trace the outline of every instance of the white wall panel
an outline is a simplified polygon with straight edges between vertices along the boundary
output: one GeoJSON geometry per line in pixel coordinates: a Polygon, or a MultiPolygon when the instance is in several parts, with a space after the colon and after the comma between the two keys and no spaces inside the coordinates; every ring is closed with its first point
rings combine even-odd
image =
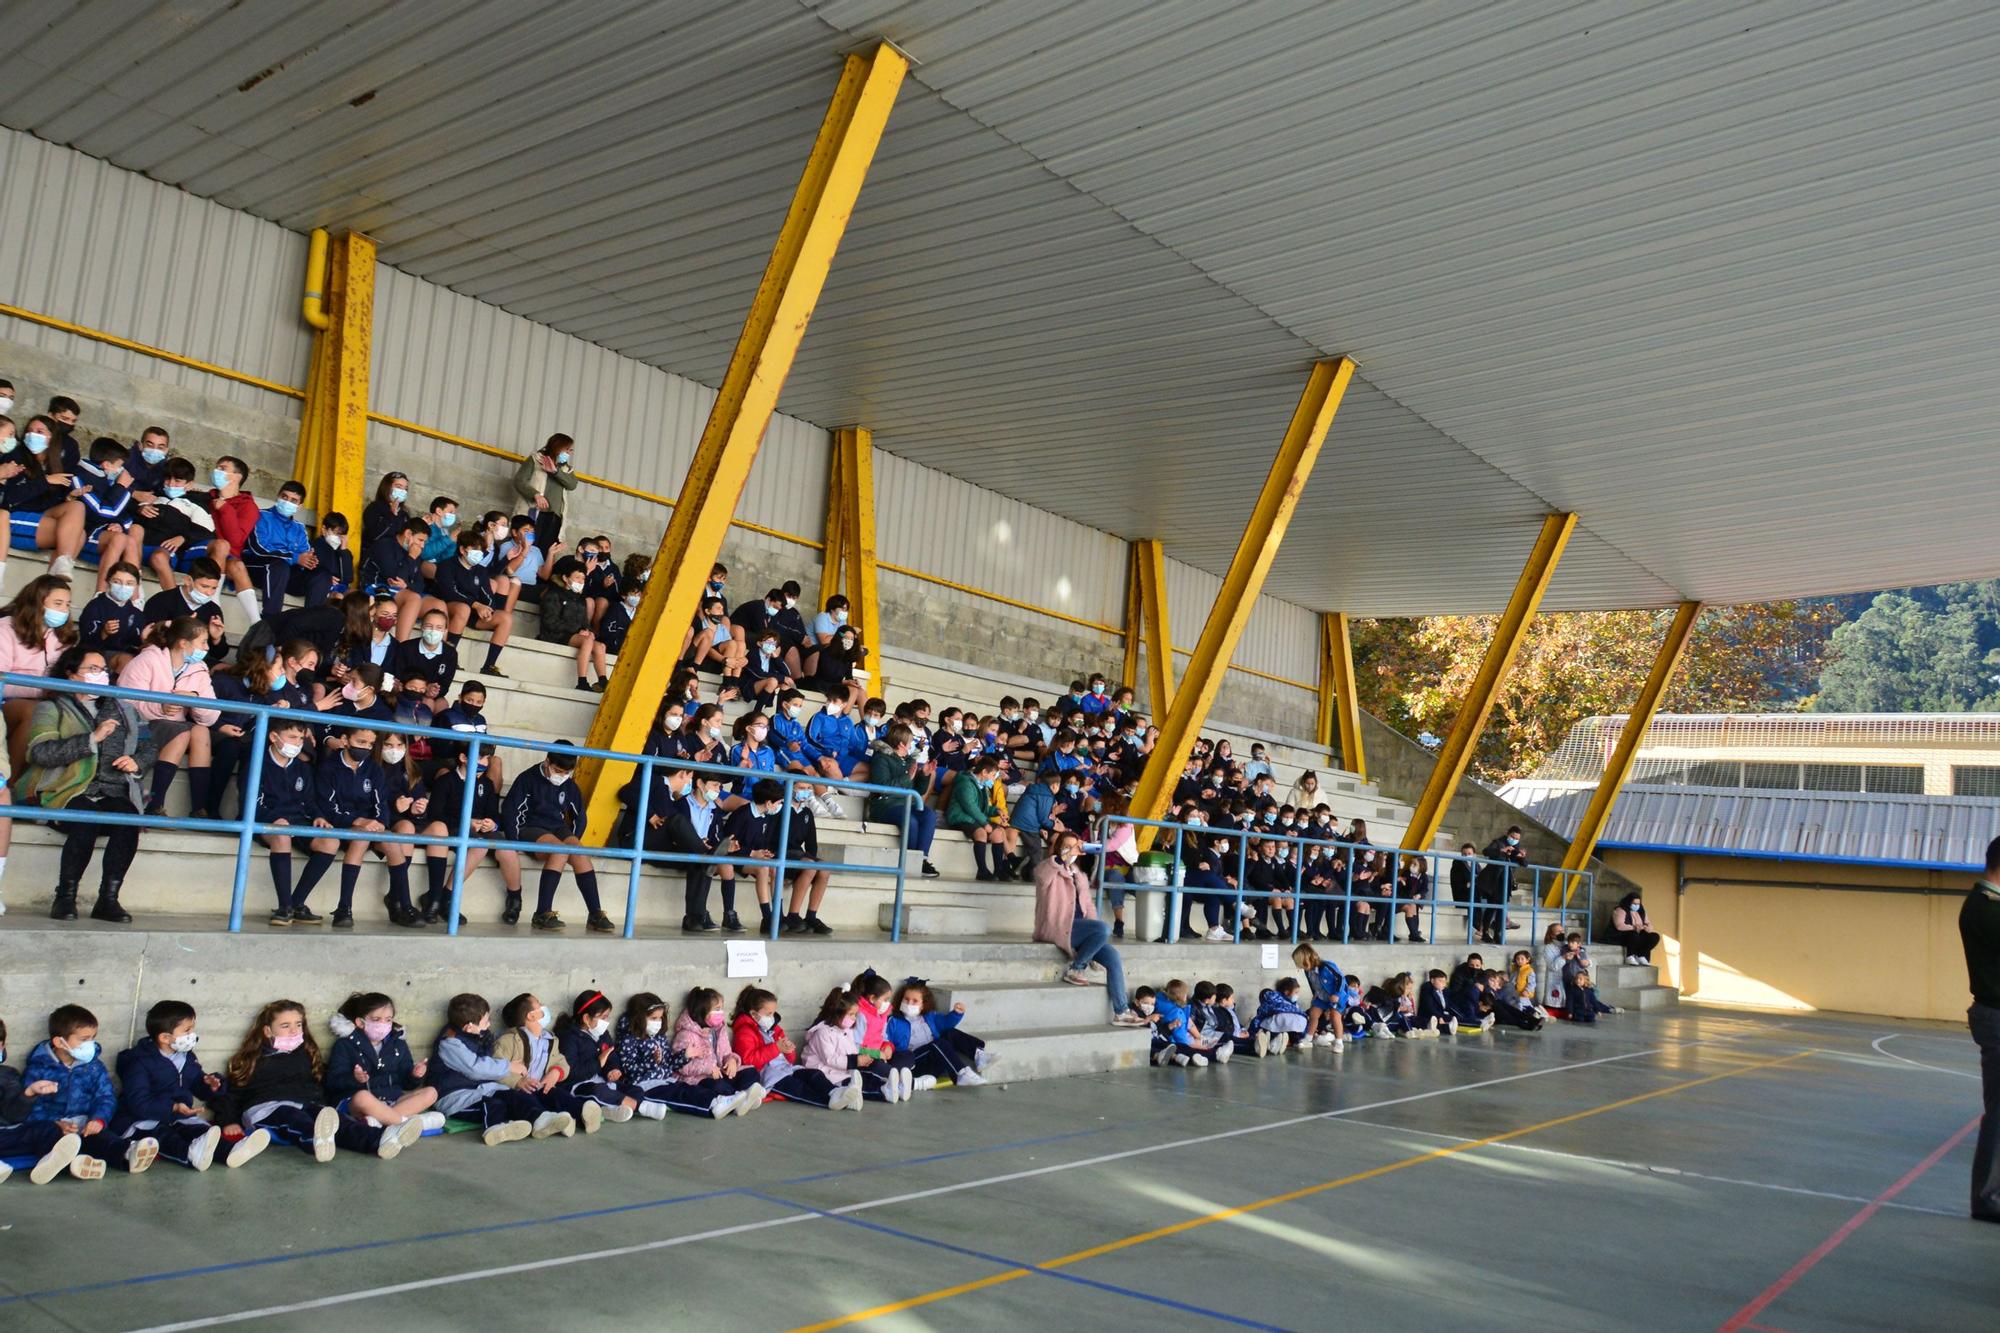
{"type": "MultiPolygon", "coordinates": [[[[1303,683],[1317,679],[1316,615],[1309,609],[1265,595],[1258,600],[1231,663],[1303,683]]],[[[1166,563],[1169,628],[1176,646],[1193,649],[1221,587],[1221,578],[1169,557],[1166,563]]]]}
{"type": "MultiPolygon", "coordinates": [[[[0,300],[291,386],[302,384],[311,341],[299,313],[306,240],[283,228],[15,130],[0,128],[0,300]]],[[[57,355],[208,392],[236,403],[274,412],[296,411],[295,403],[268,392],[24,321],[0,318],[0,334],[57,355]]]]}

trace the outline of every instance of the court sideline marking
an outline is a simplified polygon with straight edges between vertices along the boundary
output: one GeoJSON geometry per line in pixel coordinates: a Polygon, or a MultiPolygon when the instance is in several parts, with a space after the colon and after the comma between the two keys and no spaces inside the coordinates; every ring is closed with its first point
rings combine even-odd
{"type": "MultiPolygon", "coordinates": [[[[289,1303],[155,1326],[137,1333],[175,1333],[331,1307],[405,1293],[652,1252],[821,1218],[818,1213],[800,1212],[786,1216],[624,1246],[471,1270],[289,1303]]],[[[1700,1041],[1675,1043],[1508,1075],[1391,1099],[1208,1134],[1146,1145],[1139,1148],[859,1203],[829,1211],[849,1213],[972,1188],[980,1188],[1069,1169],[1085,1168],[1120,1160],[1398,1106],[1535,1078],[1677,1051],[1705,1044],[1700,1041]]],[[[1733,1074],[1764,1066],[1755,1064],[1727,1072],[1733,1074]]],[[[716,1195],[744,1192],[732,1190],[712,1192],[716,1195]]],[[[1807,1052],[1784,1058],[1797,1059],[1807,1052]]]]}
{"type": "Polygon", "coordinates": [[[1983,1116],[1976,1116],[1907,1173],[1866,1204],[1833,1233],[1719,1327],[1719,1333],[1735,1333],[1750,1326],[1752,1321],[1864,1225],[1872,1216],[1933,1167],[1977,1129],[1983,1116]]]}
{"type": "MultiPolygon", "coordinates": [[[[1450,1145],[1328,1181],[1194,1217],[1041,1262],[1037,1270],[1054,1269],[1117,1252],[1261,1210],[1385,1176],[1410,1167],[1455,1156],[1476,1148],[1500,1143],[1737,1076],[1790,1064],[1819,1052],[1810,1049],[1692,1079],[1466,1143],[1450,1145]]],[[[1036,1270],[1017,1268],[1006,1272],[792,1329],[790,1333],[821,1333],[1011,1282],[1036,1270]]]]}
{"type": "Polygon", "coordinates": [[[1871,1043],[1871,1048],[1878,1054],[1913,1067],[1956,1076],[1978,1079],[1982,1076],[1977,1072],[1950,1068],[1926,1063],[1906,1058],[1884,1049],[1884,1042],[1905,1034],[1899,1033],[1884,1034],[1871,1043]]]}

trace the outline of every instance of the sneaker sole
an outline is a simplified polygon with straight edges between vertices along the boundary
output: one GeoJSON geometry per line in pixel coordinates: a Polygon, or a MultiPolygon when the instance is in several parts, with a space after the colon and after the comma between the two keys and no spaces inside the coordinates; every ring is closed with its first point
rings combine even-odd
{"type": "Polygon", "coordinates": [[[399,1126],[397,1130],[385,1131],[378,1144],[375,1154],[379,1160],[387,1161],[392,1160],[400,1154],[403,1144],[399,1126]]]}
{"type": "Polygon", "coordinates": [[[159,1158],[157,1140],[147,1139],[136,1140],[127,1150],[128,1173],[136,1175],[145,1172],[159,1158]]]}
{"type": "Polygon", "coordinates": [[[585,1101],[581,1109],[581,1123],[583,1131],[587,1134],[594,1134],[600,1129],[604,1121],[603,1108],[595,1102],[585,1101]]]}
{"type": "Polygon", "coordinates": [[[531,1124],[531,1137],[538,1139],[545,1139],[549,1137],[560,1136],[568,1137],[574,1133],[574,1120],[565,1113],[557,1113],[559,1118],[551,1121],[545,1125],[531,1124]]]}
{"type": "Polygon", "coordinates": [[[225,1168],[233,1169],[244,1165],[262,1153],[269,1145],[271,1141],[268,1132],[260,1129],[247,1135],[232,1146],[224,1157],[225,1168]]]}
{"type": "Polygon", "coordinates": [[[312,1148],[316,1161],[323,1163],[332,1161],[337,1151],[335,1139],[339,1124],[339,1114],[333,1107],[322,1107],[314,1120],[312,1148]]]}
{"type": "Polygon", "coordinates": [[[212,1165],[221,1140],[221,1127],[211,1127],[202,1137],[190,1145],[188,1165],[194,1170],[206,1172],[212,1165]]]}
{"type": "Polygon", "coordinates": [[[602,1108],[602,1115],[603,1119],[612,1123],[627,1123],[633,1119],[635,1113],[633,1109],[621,1105],[602,1108]]]}
{"type": "Polygon", "coordinates": [[[30,1173],[30,1179],[33,1184],[40,1185],[48,1183],[63,1172],[79,1156],[81,1149],[81,1139],[76,1134],[63,1135],[51,1150],[40,1159],[30,1173]]]}
{"type": "Polygon", "coordinates": [[[75,1178],[85,1180],[98,1180],[103,1178],[106,1173],[107,1167],[105,1162],[94,1157],[79,1155],[68,1164],[69,1173],[75,1178]]]}
{"type": "Polygon", "coordinates": [[[424,1125],[420,1118],[413,1116],[395,1128],[395,1133],[401,1147],[406,1148],[413,1146],[423,1137],[424,1125]]]}
{"type": "Polygon", "coordinates": [[[524,1121],[510,1121],[484,1131],[483,1140],[488,1147],[506,1143],[521,1141],[529,1137],[533,1130],[532,1123],[524,1121]]]}

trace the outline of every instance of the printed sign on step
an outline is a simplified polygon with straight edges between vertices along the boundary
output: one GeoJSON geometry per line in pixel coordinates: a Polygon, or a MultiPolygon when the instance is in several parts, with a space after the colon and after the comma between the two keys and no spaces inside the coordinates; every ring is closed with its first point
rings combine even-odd
{"type": "Polygon", "coordinates": [[[769,974],[766,940],[761,939],[749,940],[730,940],[725,942],[727,961],[727,976],[732,979],[741,978],[763,978],[769,974]]]}
{"type": "Polygon", "coordinates": [[[1276,969],[1282,966],[1280,959],[1280,945],[1267,943],[1261,946],[1261,966],[1266,969],[1276,969]]]}

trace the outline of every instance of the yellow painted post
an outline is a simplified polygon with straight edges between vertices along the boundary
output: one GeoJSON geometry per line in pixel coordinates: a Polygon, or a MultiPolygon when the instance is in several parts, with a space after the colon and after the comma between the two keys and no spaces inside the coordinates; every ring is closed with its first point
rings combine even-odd
{"type": "Polygon", "coordinates": [[[370,237],[351,231],[334,243],[340,280],[330,318],[339,332],[331,372],[331,419],[325,426],[321,489],[312,494],[319,513],[337,509],[358,525],[366,491],[366,454],[372,347],[373,304],[376,270],[376,246],[370,237]]]}
{"type": "MultiPolygon", "coordinates": [[[[905,57],[885,42],[868,53],[849,56],[767,265],[653,565],[652,595],[642,600],[627,642],[587,737],[591,747],[637,752],[643,745],[740,495],[908,67],[905,57]]],[[[589,796],[589,841],[601,846],[617,819],[619,790],[631,766],[587,759],[579,765],[579,781],[589,796]]]]}
{"type": "Polygon", "coordinates": [[[1139,560],[1137,543],[1128,543],[1128,564],[1125,592],[1123,622],[1124,655],[1120,678],[1121,684],[1137,689],[1143,630],[1143,612],[1138,572],[1139,560]]]}
{"type": "MultiPolygon", "coordinates": [[[[1698,601],[1685,601],[1679,605],[1645,684],[1633,706],[1562,863],[1565,871],[1586,870],[1624,784],[1629,780],[1637,752],[1685,652],[1702,606],[1698,601]]],[[[1570,875],[1556,876],[1546,896],[1546,906],[1564,906],[1579,879],[1570,875]]]]}
{"type": "Polygon", "coordinates": [[[859,627],[864,651],[864,666],[869,674],[868,694],[883,698],[886,685],[882,670],[874,491],[872,433],[861,427],[847,427],[836,432],[836,450],[840,457],[843,498],[842,535],[846,543],[845,576],[851,623],[859,627]]]}
{"type": "Polygon", "coordinates": [[[1145,641],[1151,713],[1156,722],[1170,711],[1173,690],[1171,641],[1167,604],[1163,546],[1156,538],[1137,542],[1134,547],[1145,641]]]}
{"type": "Polygon", "coordinates": [[[846,546],[843,524],[844,500],[843,452],[836,437],[829,436],[829,472],[821,583],[818,603],[814,610],[823,609],[828,599],[843,592],[843,563],[846,546]]]}
{"type": "MultiPolygon", "coordinates": [[[[1168,709],[1155,720],[1161,734],[1134,790],[1129,813],[1141,819],[1158,819],[1164,814],[1186,758],[1206,717],[1243,631],[1354,370],[1352,359],[1316,362],[1184,674],[1168,709]]],[[[1150,846],[1152,838],[1141,828],[1141,846],[1150,846]]]]}
{"type": "Polygon", "coordinates": [[[1331,612],[1321,614],[1323,644],[1320,680],[1320,739],[1338,748],[1342,768],[1366,780],[1366,763],[1360,728],[1360,710],[1355,684],[1350,628],[1346,613],[1331,612]]]}
{"type": "Polygon", "coordinates": [[[1539,606],[1575,526],[1575,514],[1552,514],[1544,518],[1538,537],[1475,678],[1447,736],[1404,836],[1403,850],[1427,851],[1439,832],[1452,797],[1469,768],[1473,751],[1539,606]]]}

